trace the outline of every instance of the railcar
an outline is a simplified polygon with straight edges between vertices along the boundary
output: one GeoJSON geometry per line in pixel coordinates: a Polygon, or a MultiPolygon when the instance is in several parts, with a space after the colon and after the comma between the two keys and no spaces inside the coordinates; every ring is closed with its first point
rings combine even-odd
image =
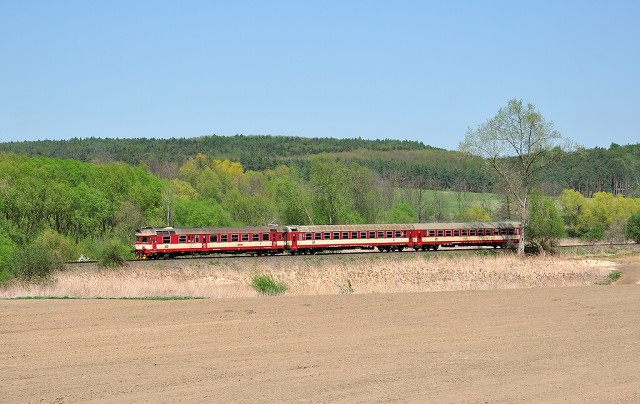
{"type": "Polygon", "coordinates": [[[369,224],[365,225],[320,225],[287,227],[287,250],[293,254],[299,254],[314,253],[328,250],[371,249],[376,248],[381,251],[400,251],[411,246],[412,234],[412,226],[408,224],[369,224]]]}
{"type": "Polygon", "coordinates": [[[377,249],[381,251],[401,251],[407,248],[412,248],[417,251],[436,250],[441,247],[476,246],[491,246],[495,248],[506,248],[518,243],[521,232],[521,224],[516,222],[477,222],[473,223],[435,223],[338,225],[230,227],[203,228],[146,227],[137,229],[134,250],[137,259],[172,258],[185,255],[203,255],[217,253],[240,254],[244,253],[260,255],[285,253],[294,254],[310,254],[324,251],[356,249],[377,249]]]}
{"type": "Polygon", "coordinates": [[[214,253],[227,253],[234,254],[247,253],[260,255],[281,253],[285,251],[286,237],[285,229],[274,226],[260,226],[256,227],[189,228],[157,227],[147,227],[136,230],[135,254],[138,259],[172,258],[184,255],[202,255],[214,253]]]}
{"type": "Polygon", "coordinates": [[[420,249],[424,251],[429,250],[435,250],[441,247],[474,246],[491,246],[497,248],[505,248],[518,243],[521,231],[520,223],[514,222],[474,222],[470,223],[421,223],[413,224],[413,245],[416,250],[420,249]]]}

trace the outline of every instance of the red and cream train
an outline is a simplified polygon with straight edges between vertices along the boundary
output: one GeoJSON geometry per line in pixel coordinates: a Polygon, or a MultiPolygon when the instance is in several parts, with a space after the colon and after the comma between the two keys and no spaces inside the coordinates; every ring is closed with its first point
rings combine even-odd
{"type": "Polygon", "coordinates": [[[399,224],[281,226],[202,228],[145,227],[137,230],[134,249],[137,259],[171,258],[181,256],[229,253],[234,254],[310,254],[323,251],[355,249],[372,249],[376,248],[380,251],[401,251],[407,248],[412,248],[417,251],[435,250],[441,247],[472,246],[491,246],[495,248],[504,248],[518,243],[522,226],[516,222],[476,222],[472,223],[433,223],[399,224]]]}

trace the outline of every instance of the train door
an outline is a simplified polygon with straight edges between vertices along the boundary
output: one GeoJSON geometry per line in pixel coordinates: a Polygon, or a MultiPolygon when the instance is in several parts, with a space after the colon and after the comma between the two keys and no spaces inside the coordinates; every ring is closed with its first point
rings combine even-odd
{"type": "Polygon", "coordinates": [[[156,251],[157,244],[156,240],[156,236],[155,235],[151,237],[152,245],[152,251],[156,251]]]}
{"type": "Polygon", "coordinates": [[[203,250],[207,249],[207,235],[203,235],[201,236],[202,238],[202,248],[203,250]]]}

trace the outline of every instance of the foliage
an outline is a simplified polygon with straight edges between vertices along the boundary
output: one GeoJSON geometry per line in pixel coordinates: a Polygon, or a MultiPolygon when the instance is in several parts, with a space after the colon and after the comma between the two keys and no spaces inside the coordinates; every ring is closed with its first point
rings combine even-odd
{"type": "Polygon", "coordinates": [[[476,205],[472,205],[464,210],[459,216],[459,220],[465,222],[477,222],[488,221],[491,219],[489,213],[485,209],[481,207],[476,205]]]}
{"type": "Polygon", "coordinates": [[[397,203],[388,214],[387,219],[387,223],[411,223],[415,222],[416,218],[416,214],[408,203],[397,203]]]}
{"type": "Polygon", "coordinates": [[[17,247],[14,251],[10,267],[10,275],[15,278],[22,281],[35,282],[46,280],[54,271],[62,268],[63,264],[56,257],[48,247],[38,240],[34,241],[17,247]]]}
{"type": "Polygon", "coordinates": [[[592,243],[598,241],[603,240],[605,236],[605,231],[604,227],[600,226],[595,226],[589,229],[580,237],[583,241],[592,243]]]}
{"type": "Polygon", "coordinates": [[[638,211],[629,218],[626,225],[626,233],[628,238],[633,240],[637,243],[640,243],[640,211],[638,211]]]}
{"type": "Polygon", "coordinates": [[[125,257],[131,253],[129,253],[130,247],[115,239],[107,240],[102,243],[101,242],[102,248],[98,255],[98,265],[107,268],[113,268],[125,266],[125,257]]]}
{"type": "MultiPolygon", "coordinates": [[[[545,120],[532,104],[523,105],[522,100],[513,99],[508,102],[506,107],[500,109],[496,115],[485,123],[479,126],[477,130],[468,130],[464,140],[460,145],[461,150],[484,158],[487,162],[497,173],[505,186],[506,192],[514,196],[519,205],[521,213],[521,222],[526,225],[527,221],[528,199],[532,188],[538,180],[540,171],[560,156],[561,147],[565,142],[561,134],[554,129],[552,122],[545,120]]],[[[518,248],[519,254],[524,254],[525,238],[526,232],[522,232],[518,248]]]]}
{"type": "Polygon", "coordinates": [[[17,249],[17,244],[7,237],[0,233],[0,283],[1,283],[9,279],[11,274],[11,268],[14,255],[17,249]]]}
{"type": "Polygon", "coordinates": [[[283,282],[279,282],[275,280],[272,275],[255,275],[252,279],[252,284],[253,288],[262,294],[269,295],[279,295],[285,293],[288,289],[287,285],[283,282]]]}
{"type": "Polygon", "coordinates": [[[527,231],[530,241],[540,249],[546,251],[550,251],[556,244],[559,239],[565,236],[564,225],[560,213],[551,200],[551,199],[541,194],[537,189],[531,192],[529,211],[529,221],[527,231]]]}

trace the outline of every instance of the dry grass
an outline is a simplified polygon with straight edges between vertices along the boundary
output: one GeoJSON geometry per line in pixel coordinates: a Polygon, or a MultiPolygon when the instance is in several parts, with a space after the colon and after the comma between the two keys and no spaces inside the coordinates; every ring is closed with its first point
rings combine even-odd
{"type": "Polygon", "coordinates": [[[276,280],[286,282],[289,295],[311,295],[353,293],[391,293],[553,287],[592,285],[606,278],[615,265],[611,262],[570,258],[548,257],[531,257],[524,259],[508,254],[485,257],[470,255],[457,256],[406,252],[399,254],[339,254],[323,256],[297,257],[244,258],[240,259],[225,258],[204,260],[180,260],[134,263],[120,269],[101,269],[89,264],[74,266],[57,273],[48,284],[13,284],[0,290],[0,298],[35,296],[124,298],[167,296],[225,298],[259,296],[250,283],[255,274],[271,274],[276,280]]]}

